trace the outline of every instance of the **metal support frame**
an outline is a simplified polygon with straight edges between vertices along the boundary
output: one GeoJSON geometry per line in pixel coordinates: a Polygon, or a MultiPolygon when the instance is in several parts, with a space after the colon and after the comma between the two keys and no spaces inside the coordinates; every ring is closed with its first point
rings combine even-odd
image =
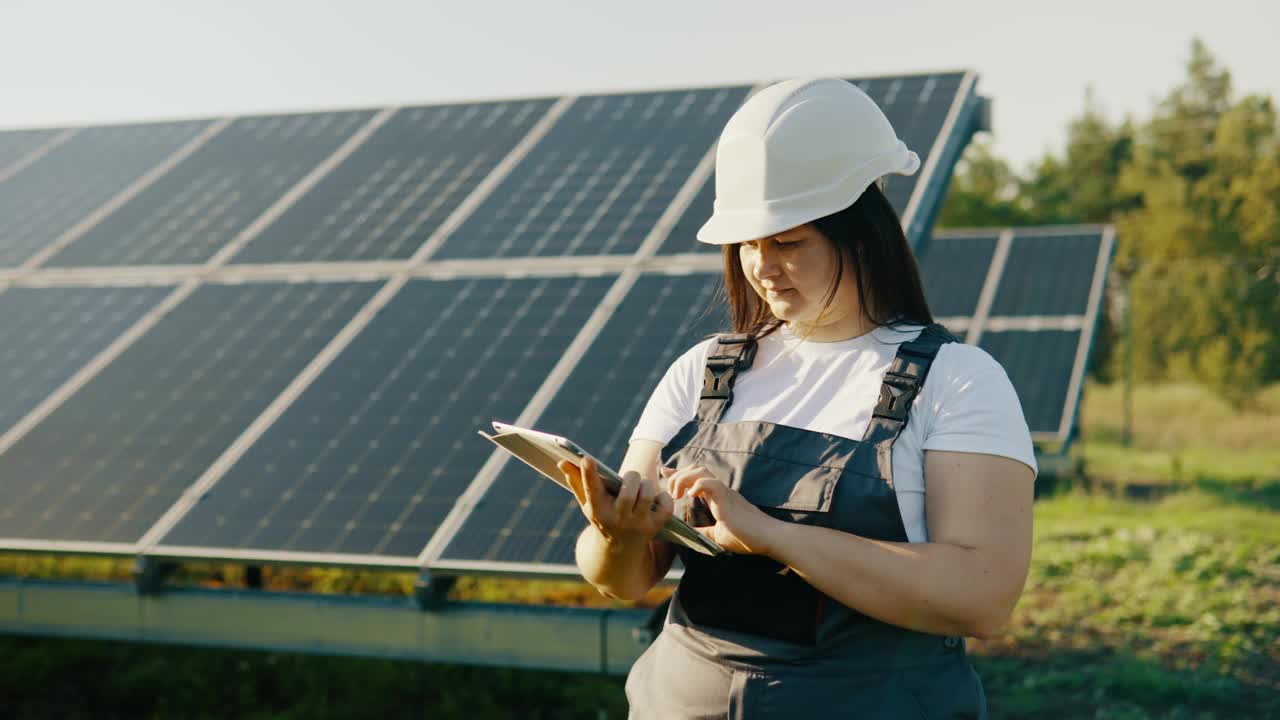
{"type": "Polygon", "coordinates": [[[447,601],[434,612],[423,612],[406,596],[355,596],[334,594],[286,593],[170,586],[161,595],[139,594],[127,583],[53,581],[25,578],[0,578],[0,633],[6,634],[278,651],[571,672],[624,675],[646,647],[643,634],[635,633],[653,614],[649,609],[585,608],[447,601]]]}
{"type": "Polygon", "coordinates": [[[135,559],[133,571],[135,591],[141,595],[157,595],[163,592],[165,584],[178,568],[179,563],[140,556],[135,559]]]}
{"type": "Polygon", "coordinates": [[[414,601],[417,608],[423,611],[439,611],[447,601],[448,594],[457,582],[457,576],[435,574],[430,571],[422,571],[414,582],[414,601]]]}

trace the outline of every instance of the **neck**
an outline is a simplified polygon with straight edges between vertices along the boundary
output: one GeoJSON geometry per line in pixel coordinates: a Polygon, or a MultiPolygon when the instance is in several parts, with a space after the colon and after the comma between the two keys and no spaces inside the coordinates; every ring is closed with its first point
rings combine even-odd
{"type": "Polygon", "coordinates": [[[794,334],[803,339],[816,342],[837,342],[851,339],[861,336],[874,329],[875,325],[859,312],[846,314],[842,318],[826,320],[819,318],[816,322],[810,323],[801,321],[787,322],[788,326],[794,334]]]}

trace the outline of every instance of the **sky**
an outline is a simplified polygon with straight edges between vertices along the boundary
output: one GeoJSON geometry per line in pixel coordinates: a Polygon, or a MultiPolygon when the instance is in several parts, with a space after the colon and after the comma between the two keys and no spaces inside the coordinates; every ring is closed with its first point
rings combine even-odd
{"type": "Polygon", "coordinates": [[[1179,0],[970,1],[656,0],[623,3],[598,0],[456,0],[452,2],[247,0],[188,2],[181,0],[0,0],[0,128],[43,127],[238,114],[422,104],[462,100],[756,83],[800,76],[858,76],[967,69],[979,73],[979,92],[993,100],[993,146],[1018,169],[1061,147],[1068,121],[1081,110],[1087,86],[1112,118],[1141,117],[1183,77],[1193,35],[1198,36],[1233,75],[1237,92],[1280,96],[1280,2],[1235,0],[1195,3],[1179,0]]]}

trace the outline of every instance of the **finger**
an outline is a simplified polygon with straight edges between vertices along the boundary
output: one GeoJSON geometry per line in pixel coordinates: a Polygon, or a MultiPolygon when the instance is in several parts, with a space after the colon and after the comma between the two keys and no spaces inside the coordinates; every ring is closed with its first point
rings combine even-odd
{"type": "Polygon", "coordinates": [[[623,477],[623,484],[613,504],[613,509],[620,519],[628,518],[633,514],[641,484],[640,478],[633,473],[623,477]]]}
{"type": "Polygon", "coordinates": [[[651,512],[653,507],[655,498],[659,490],[656,483],[644,482],[642,478],[639,483],[639,491],[638,491],[635,504],[631,511],[634,514],[645,514],[651,512]]]}
{"type": "Polygon", "coordinates": [[[672,517],[674,509],[674,504],[667,492],[659,491],[654,500],[654,510],[648,514],[649,522],[647,529],[648,534],[655,535],[665,526],[668,520],[672,517]]]}
{"type": "Polygon", "coordinates": [[[585,494],[587,499],[586,506],[589,510],[589,520],[598,525],[607,525],[612,523],[615,516],[613,509],[612,499],[605,489],[594,464],[588,459],[583,462],[580,470],[585,494]]]}
{"type": "Polygon", "coordinates": [[[707,477],[702,477],[695,480],[686,492],[692,496],[702,498],[713,512],[714,515],[718,505],[718,501],[722,492],[726,487],[723,483],[713,478],[707,477]]]}
{"type": "Polygon", "coordinates": [[[576,465],[570,462],[563,460],[557,463],[557,468],[563,473],[565,480],[575,497],[580,506],[585,506],[587,502],[587,494],[582,476],[576,465]]]}
{"type": "Polygon", "coordinates": [[[657,506],[657,513],[667,513],[668,517],[674,510],[674,501],[670,494],[664,491],[658,491],[654,499],[657,506]]]}
{"type": "Polygon", "coordinates": [[[698,479],[712,477],[706,467],[695,465],[680,470],[669,479],[669,490],[676,499],[683,497],[698,479]]]}

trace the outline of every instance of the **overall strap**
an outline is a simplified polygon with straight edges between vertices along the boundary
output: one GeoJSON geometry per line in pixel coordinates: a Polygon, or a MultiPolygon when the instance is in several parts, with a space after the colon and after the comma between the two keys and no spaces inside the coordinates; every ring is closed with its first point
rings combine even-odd
{"type": "Polygon", "coordinates": [[[959,341],[942,326],[935,323],[925,327],[916,339],[901,344],[896,355],[883,379],[877,404],[863,441],[877,446],[877,454],[887,463],[892,445],[907,424],[911,407],[925,381],[933,361],[942,345],[959,341]]]}
{"type": "Polygon", "coordinates": [[[717,335],[716,344],[711,347],[704,371],[704,382],[698,405],[698,418],[705,422],[719,422],[732,399],[732,389],[738,374],[750,368],[755,356],[757,345],[755,337],[749,333],[717,335]]]}

